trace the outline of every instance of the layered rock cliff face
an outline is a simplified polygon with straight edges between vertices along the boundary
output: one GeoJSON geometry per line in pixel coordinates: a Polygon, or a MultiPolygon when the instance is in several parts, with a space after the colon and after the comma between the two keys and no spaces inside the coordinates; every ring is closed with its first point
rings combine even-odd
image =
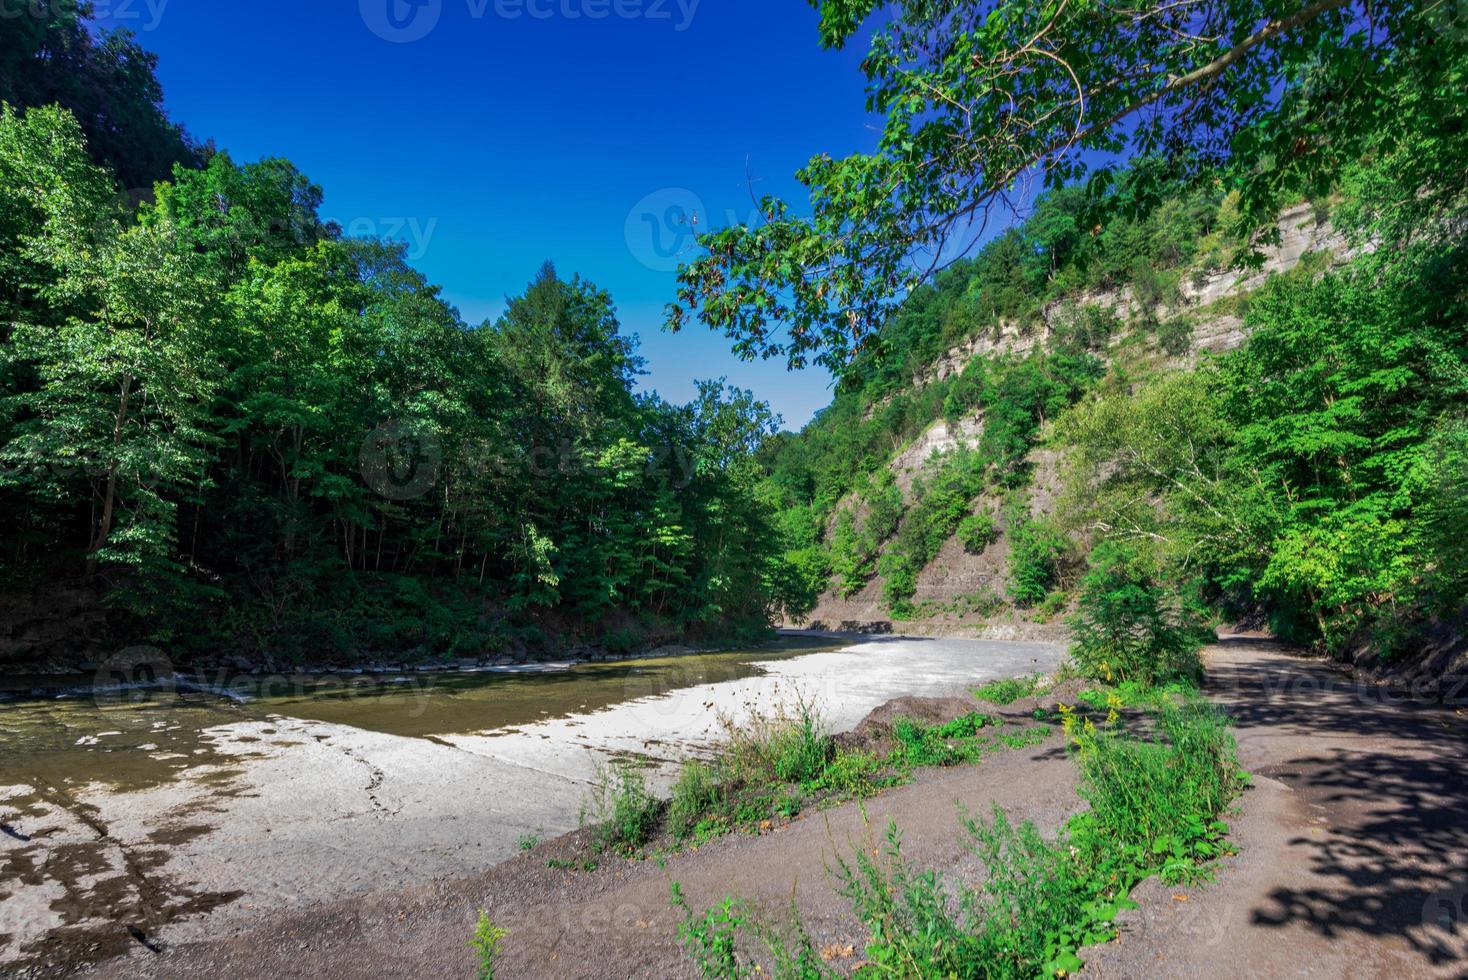
{"type": "MultiPolygon", "coordinates": [[[[1289,273],[1308,261],[1324,268],[1350,260],[1352,252],[1343,236],[1309,204],[1290,208],[1278,218],[1279,244],[1266,249],[1257,269],[1196,270],[1184,276],[1174,301],[1149,308],[1135,297],[1132,287],[1087,294],[1047,307],[1041,323],[1026,329],[1012,322],[953,347],[912,381],[915,388],[954,378],[977,358],[1025,354],[1044,347],[1064,318],[1077,307],[1092,306],[1111,313],[1123,326],[1111,339],[1106,357],[1114,357],[1150,324],[1166,321],[1183,325],[1184,334],[1171,353],[1154,349],[1147,357],[1157,368],[1178,369],[1196,364],[1201,358],[1236,348],[1246,340],[1241,304],[1273,275],[1289,273]]],[[[956,538],[950,539],[917,578],[916,617],[895,623],[883,600],[881,575],[873,577],[856,595],[844,599],[835,589],[827,592],[809,616],[798,625],[869,632],[905,632],[923,635],[964,635],[995,639],[1056,639],[1064,634],[1061,611],[1022,612],[1009,603],[1010,518],[1001,513],[997,497],[980,497],[973,506],[995,512],[1000,522],[1000,538],[980,554],[970,554],[956,538]]],[[[985,428],[982,414],[956,420],[936,419],[915,439],[895,451],[887,464],[909,501],[915,483],[946,452],[977,445],[985,428]]],[[[1030,453],[1029,513],[1036,518],[1053,514],[1061,488],[1064,460],[1058,451],[1043,446],[1030,453]]],[[[852,495],[841,503],[861,520],[865,517],[862,501],[852,495]]]]}

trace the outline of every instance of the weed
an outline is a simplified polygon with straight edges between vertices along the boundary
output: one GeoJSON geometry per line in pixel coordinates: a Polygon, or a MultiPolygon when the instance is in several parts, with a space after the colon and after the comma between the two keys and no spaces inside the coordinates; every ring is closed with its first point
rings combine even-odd
{"type": "Polygon", "coordinates": [[[524,834],[518,840],[518,847],[523,852],[527,852],[533,850],[540,842],[540,836],[537,834],[524,834]]]}
{"type": "Polygon", "coordinates": [[[1038,744],[1048,738],[1051,733],[1051,728],[1042,725],[1028,727],[1014,733],[1002,734],[998,736],[1000,742],[1010,749],[1022,749],[1031,747],[1038,744]]]}
{"type": "Polygon", "coordinates": [[[830,792],[841,798],[859,798],[869,796],[895,782],[897,777],[889,773],[890,767],[874,753],[864,751],[837,752],[819,779],[810,785],[813,790],[830,792]]]}
{"type": "Polygon", "coordinates": [[[609,766],[598,766],[592,784],[590,797],[583,807],[582,822],[596,825],[594,844],[601,851],[615,850],[630,854],[648,842],[655,830],[664,805],[648,790],[645,777],[640,769],[633,764],[622,762],[609,766]]]}
{"type": "Polygon", "coordinates": [[[1227,719],[1214,707],[1195,695],[1180,706],[1163,699],[1153,711],[1160,735],[1143,739],[1122,731],[1076,722],[1072,714],[1066,721],[1082,772],[1081,795],[1091,803],[1090,811],[1075,818],[1072,831],[1077,847],[1091,854],[1096,864],[1139,878],[1156,871],[1168,882],[1195,880],[1206,876],[1205,865],[1222,852],[1227,827],[1218,818],[1244,785],[1227,719]]]}
{"type": "Polygon", "coordinates": [[[726,736],[718,764],[726,782],[749,784],[772,782],[805,782],[819,778],[831,756],[833,747],[824,718],[815,704],[798,694],[793,702],[781,704],[772,714],[757,714],[743,725],[736,725],[730,718],[723,719],[726,736]]]}
{"type": "Polygon", "coordinates": [[[951,766],[974,760],[982,754],[988,742],[977,738],[981,729],[999,724],[993,717],[975,712],[945,724],[936,726],[926,726],[906,718],[897,718],[893,725],[893,735],[899,745],[893,754],[895,760],[910,766],[951,766]]]}
{"type": "Polygon", "coordinates": [[[680,941],[698,967],[700,975],[708,980],[732,980],[768,976],[776,980],[822,980],[837,975],[826,969],[792,899],[786,929],[777,929],[755,920],[742,902],[731,898],[697,916],[688,904],[678,883],[671,885],[673,907],[682,912],[684,919],[679,928],[680,941]],[[769,965],[768,969],[741,956],[739,950],[740,933],[752,932],[764,948],[769,965]]]}
{"type": "Polygon", "coordinates": [[[482,910],[468,945],[475,951],[478,962],[477,973],[479,980],[494,980],[497,965],[503,942],[508,935],[508,931],[495,925],[486,910],[482,910]]]}
{"type": "MultiPolygon", "coordinates": [[[[862,847],[836,865],[838,886],[868,930],[864,976],[1003,978],[1067,975],[1083,967],[1076,951],[1115,936],[1114,920],[1135,884],[1154,873],[1169,882],[1198,880],[1225,847],[1226,826],[1218,819],[1243,785],[1227,720],[1192,689],[1157,689],[1138,688],[1090,694],[1109,713],[1101,728],[1064,705],[1058,712],[1083,774],[1081,792],[1091,809],[1073,818],[1053,843],[1028,824],[1016,827],[998,807],[989,820],[964,818],[973,851],[986,869],[982,889],[947,882],[937,871],[916,868],[903,856],[901,833],[889,824],[885,848],[862,847]],[[1117,727],[1126,700],[1145,705],[1155,718],[1157,737],[1143,740],[1117,727]]],[[[697,918],[674,892],[688,919],[681,934],[707,978],[761,976],[762,966],[740,958],[738,934],[753,929],[771,955],[770,977],[820,978],[827,975],[796,915],[794,930],[781,934],[751,923],[742,905],[731,900],[697,918]]],[[[899,746],[888,764],[938,764],[992,747],[981,735],[995,720],[975,713],[937,727],[899,718],[892,727],[899,746]]],[[[870,755],[838,753],[826,772],[849,767],[852,781],[871,778],[881,765],[870,755]]],[[[1014,747],[1032,744],[1049,734],[1045,725],[999,735],[996,742],[1014,747]]],[[[988,692],[996,698],[1019,697],[1041,681],[1033,678],[994,683],[988,692]]]]}
{"type": "Polygon", "coordinates": [[[978,700],[998,705],[1007,706],[1020,699],[1040,695],[1048,686],[1048,681],[1044,674],[1036,674],[1028,677],[1002,679],[990,682],[974,690],[972,695],[978,700]]]}
{"type": "Polygon", "coordinates": [[[688,760],[683,764],[678,780],[674,785],[668,809],[667,824],[674,835],[680,839],[688,837],[694,830],[703,814],[719,808],[724,798],[724,789],[712,768],[700,760],[688,760]]]}

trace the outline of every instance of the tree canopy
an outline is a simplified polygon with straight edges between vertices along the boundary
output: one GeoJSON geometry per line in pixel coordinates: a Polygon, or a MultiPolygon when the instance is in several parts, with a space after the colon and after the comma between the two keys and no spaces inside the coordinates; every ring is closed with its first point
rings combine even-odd
{"type": "Polygon", "coordinates": [[[747,357],[784,357],[795,367],[816,361],[838,372],[871,346],[896,303],[1029,205],[1033,190],[1081,183],[1087,190],[1082,229],[1100,228],[1117,211],[1151,210],[1177,186],[1217,185],[1239,193],[1236,217],[1244,252],[1271,237],[1278,209],[1295,198],[1321,196],[1361,161],[1390,161],[1385,187],[1397,208],[1440,215],[1462,201],[1464,139],[1460,116],[1465,37],[1457,4],[1399,0],[1130,0],[1124,2],[973,0],[879,4],[872,0],[820,0],[821,41],[843,47],[879,16],[865,61],[868,109],[883,120],[876,150],[839,159],[818,155],[797,176],[810,191],[807,205],[766,196],[759,207],[763,222],[712,230],[700,239],[706,253],[680,269],[679,301],[669,306],[669,324],[677,330],[693,316],[728,334],[747,357]],[[1133,161],[1125,186],[1118,185],[1118,163],[1133,161]]]}

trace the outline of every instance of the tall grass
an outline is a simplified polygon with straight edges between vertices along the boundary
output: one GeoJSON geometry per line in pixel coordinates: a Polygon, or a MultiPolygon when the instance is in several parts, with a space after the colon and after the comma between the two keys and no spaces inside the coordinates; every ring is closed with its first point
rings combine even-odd
{"type": "MultiPolygon", "coordinates": [[[[1149,702],[1153,734],[1138,737],[1122,727],[1120,696],[1112,693],[1101,725],[1066,708],[1061,714],[1081,776],[1080,793],[1091,809],[1073,818],[1055,840],[1046,840],[1032,824],[1014,825],[998,807],[988,820],[964,818],[970,846],[987,872],[979,889],[951,882],[935,871],[917,868],[903,855],[901,835],[894,823],[888,827],[885,847],[862,846],[835,868],[838,887],[868,931],[864,977],[1009,979],[1073,973],[1083,966],[1076,951],[1114,936],[1114,920],[1135,884],[1154,873],[1171,882],[1207,877],[1209,863],[1225,849],[1222,816],[1246,780],[1237,767],[1235,743],[1225,716],[1194,692],[1178,700],[1162,694],[1149,702]]],[[[769,929],[754,927],[769,949],[759,961],[740,952],[736,935],[748,925],[748,913],[740,907],[738,925],[731,925],[728,904],[705,916],[700,935],[717,945],[719,956],[699,956],[703,976],[718,978],[761,976],[801,978],[823,976],[794,950],[769,947],[769,929]]],[[[900,722],[895,733],[904,752],[942,757],[944,743],[937,730],[900,722]]],[[[973,715],[954,723],[952,735],[982,727],[984,715],[973,715]]]]}
{"type": "Polygon", "coordinates": [[[597,850],[635,851],[649,841],[656,830],[663,810],[663,803],[649,791],[644,773],[633,763],[619,762],[608,766],[598,766],[593,779],[590,793],[581,813],[582,823],[595,826],[593,843],[597,850]]]}
{"type": "Polygon", "coordinates": [[[1094,864],[1118,865],[1138,876],[1157,870],[1168,881],[1189,879],[1201,874],[1201,865],[1219,853],[1227,828],[1218,819],[1246,781],[1237,761],[1236,744],[1225,717],[1214,707],[1195,695],[1179,705],[1164,701],[1152,713],[1159,734],[1146,738],[1072,722],[1075,755],[1082,771],[1081,796],[1091,804],[1090,811],[1073,820],[1072,834],[1078,845],[1089,850],[1094,864]]]}

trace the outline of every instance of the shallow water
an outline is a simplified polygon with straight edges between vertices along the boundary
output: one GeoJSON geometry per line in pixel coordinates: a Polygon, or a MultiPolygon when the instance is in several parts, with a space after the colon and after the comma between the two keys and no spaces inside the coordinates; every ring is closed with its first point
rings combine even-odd
{"type": "Polygon", "coordinates": [[[114,791],[134,791],[162,784],[198,769],[238,763],[244,758],[237,752],[220,755],[214,732],[222,726],[287,717],[413,738],[493,733],[703,684],[744,679],[765,672],[757,665],[839,648],[827,639],[790,637],[758,649],[617,662],[453,673],[410,673],[383,675],[207,676],[198,679],[220,693],[169,690],[86,691],[87,678],[49,680],[65,696],[0,703],[0,784],[103,785],[114,791]]]}

